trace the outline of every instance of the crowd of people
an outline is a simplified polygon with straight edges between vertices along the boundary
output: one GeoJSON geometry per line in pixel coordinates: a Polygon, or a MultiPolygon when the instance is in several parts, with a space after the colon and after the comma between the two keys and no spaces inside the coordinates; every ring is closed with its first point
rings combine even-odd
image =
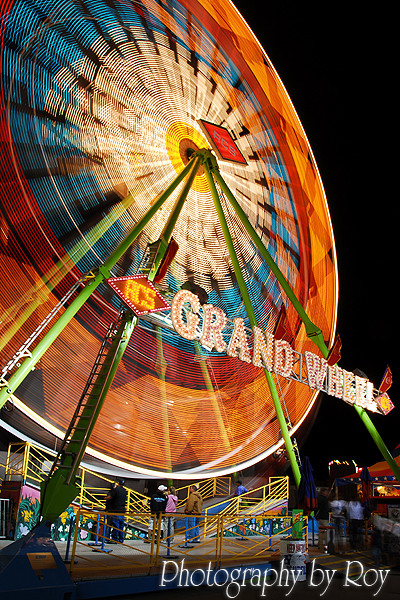
{"type": "MultiPolygon", "coordinates": [[[[157,489],[149,498],[150,517],[148,523],[147,537],[143,541],[148,544],[153,537],[153,533],[159,522],[161,538],[168,538],[172,544],[174,537],[175,520],[173,516],[177,511],[178,497],[175,489],[172,485],[168,487],[160,483],[157,489]]],[[[124,539],[126,504],[127,506],[127,491],[122,478],[111,484],[110,489],[105,498],[105,509],[108,514],[105,535],[109,543],[123,543],[124,539]]],[[[203,503],[203,499],[197,485],[193,484],[189,489],[189,493],[184,507],[185,521],[185,543],[180,547],[193,547],[188,544],[200,543],[200,535],[199,526],[203,503]]]]}
{"type": "MultiPolygon", "coordinates": [[[[143,543],[150,543],[154,533],[160,523],[160,536],[172,543],[174,539],[175,519],[174,515],[177,511],[178,498],[175,487],[160,484],[154,493],[149,495],[148,504],[150,512],[147,535],[143,543]]],[[[124,486],[125,482],[122,478],[111,485],[110,489],[105,498],[105,509],[108,514],[105,535],[109,543],[124,543],[125,515],[127,506],[127,491],[124,486]]],[[[196,483],[189,486],[189,491],[183,511],[184,515],[178,516],[185,519],[185,542],[179,547],[190,548],[194,544],[200,544],[200,532],[199,528],[203,505],[203,498],[196,483]]],[[[240,496],[248,491],[239,479],[233,496],[240,496]]]]}
{"type": "MultiPolygon", "coordinates": [[[[365,540],[364,529],[365,521],[369,516],[368,510],[358,495],[349,501],[330,496],[328,488],[321,488],[317,498],[318,508],[315,514],[319,527],[319,544],[321,549],[331,546],[327,551],[343,552],[345,548],[344,539],[347,530],[351,551],[363,550],[365,540]],[[334,539],[331,531],[335,532],[334,539]]],[[[178,547],[189,548],[200,543],[200,532],[199,528],[203,505],[203,499],[197,485],[193,484],[189,487],[189,492],[182,513],[177,514],[178,496],[174,487],[161,484],[148,498],[150,513],[147,536],[143,541],[149,544],[156,534],[173,544],[176,518],[184,520],[185,530],[184,542],[178,547]]],[[[124,543],[125,517],[127,506],[127,492],[123,478],[112,484],[105,498],[105,508],[107,515],[105,535],[109,543],[124,543]]],[[[375,564],[379,565],[382,552],[383,532],[389,530],[386,521],[383,527],[374,523],[370,531],[370,539],[371,549],[375,564]]],[[[241,496],[249,490],[238,480],[233,496],[241,496]]],[[[400,539],[400,528],[398,533],[396,529],[396,540],[400,539]]],[[[242,536],[245,534],[245,523],[243,522],[242,536]]]]}
{"type": "Polygon", "coordinates": [[[368,507],[361,502],[360,496],[355,496],[349,501],[337,498],[329,498],[329,489],[325,488],[320,491],[317,498],[318,508],[316,515],[320,531],[319,540],[320,549],[331,541],[331,537],[323,535],[324,530],[333,526],[335,533],[335,545],[338,552],[344,551],[344,534],[346,530],[346,525],[348,522],[348,534],[350,547],[352,551],[359,551],[363,549],[364,545],[363,529],[365,524],[365,520],[369,517],[368,507]]]}

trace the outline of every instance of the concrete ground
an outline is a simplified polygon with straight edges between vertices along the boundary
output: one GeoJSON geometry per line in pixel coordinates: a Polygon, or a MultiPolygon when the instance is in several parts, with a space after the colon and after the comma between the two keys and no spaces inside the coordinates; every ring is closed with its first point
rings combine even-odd
{"type": "MultiPolygon", "coordinates": [[[[160,566],[152,569],[152,574],[156,576],[157,591],[143,592],[139,589],[132,589],[132,594],[124,596],[113,596],[119,600],[186,600],[190,593],[190,600],[218,600],[235,598],[246,600],[255,600],[259,598],[306,600],[340,600],[348,598],[352,593],[352,600],[400,600],[400,568],[393,557],[384,556],[382,563],[378,568],[374,563],[370,551],[354,552],[348,550],[344,554],[324,553],[316,546],[309,546],[307,573],[306,580],[294,582],[280,574],[280,552],[269,553],[268,558],[264,555],[257,571],[257,556],[245,553],[240,560],[231,561],[229,540],[224,540],[224,552],[219,574],[216,580],[204,578],[204,585],[197,587],[186,587],[183,580],[181,586],[173,590],[167,590],[160,585],[164,560],[175,560],[178,565],[184,557],[188,568],[197,568],[201,577],[201,570],[206,571],[207,544],[198,545],[189,550],[182,550],[171,558],[167,556],[160,557],[160,566]],[[264,568],[262,563],[269,562],[274,570],[269,579],[264,579],[264,568]],[[253,570],[243,573],[250,564],[253,570]],[[234,573],[228,570],[228,566],[235,568],[234,573]]],[[[114,545],[110,546],[112,553],[102,554],[89,547],[82,547],[78,559],[79,566],[84,566],[87,561],[99,561],[97,571],[91,563],[85,575],[85,569],[80,568],[72,579],[92,579],[118,577],[130,577],[134,587],[134,575],[145,575],[149,572],[145,564],[145,556],[139,552],[147,546],[141,541],[137,541],[137,548],[114,545]],[[129,552],[143,557],[143,566],[135,569],[130,565],[126,571],[119,569],[113,573],[113,564],[117,561],[126,559],[129,552]]],[[[66,542],[55,542],[61,557],[65,558],[66,542]]],[[[0,540],[0,548],[12,542],[0,540]]],[[[243,548],[248,542],[241,542],[243,548]]],[[[210,546],[216,543],[210,540],[210,546]]],[[[213,559],[211,554],[209,560],[213,559]]]]}

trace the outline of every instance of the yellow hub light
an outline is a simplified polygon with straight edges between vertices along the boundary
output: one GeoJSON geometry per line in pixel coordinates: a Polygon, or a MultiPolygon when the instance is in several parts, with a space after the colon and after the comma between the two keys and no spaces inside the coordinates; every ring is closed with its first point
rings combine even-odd
{"type": "MultiPolygon", "coordinates": [[[[183,122],[176,122],[168,128],[166,136],[166,146],[168,155],[175,170],[178,174],[189,161],[191,150],[196,151],[203,148],[209,148],[209,144],[203,135],[191,126],[183,122]]],[[[208,188],[203,169],[200,167],[195,179],[192,189],[201,193],[208,193],[208,188]]]]}

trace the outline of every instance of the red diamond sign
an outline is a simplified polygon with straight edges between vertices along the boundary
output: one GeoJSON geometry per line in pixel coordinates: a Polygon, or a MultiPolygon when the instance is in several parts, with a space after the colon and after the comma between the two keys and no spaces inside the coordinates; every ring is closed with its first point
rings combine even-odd
{"type": "Polygon", "coordinates": [[[170,309],[170,306],[164,299],[148,278],[144,275],[129,276],[113,278],[108,279],[107,282],[118,296],[131,308],[136,315],[141,316],[153,312],[158,312],[170,309]]]}
{"type": "Polygon", "coordinates": [[[386,392],[385,392],[378,397],[377,396],[376,401],[383,414],[388,414],[394,407],[394,405],[386,392]]]}
{"type": "Polygon", "coordinates": [[[227,129],[219,125],[208,122],[201,119],[199,121],[201,126],[214,150],[221,159],[242,164],[247,165],[247,161],[240,151],[230,133],[227,129]]]}

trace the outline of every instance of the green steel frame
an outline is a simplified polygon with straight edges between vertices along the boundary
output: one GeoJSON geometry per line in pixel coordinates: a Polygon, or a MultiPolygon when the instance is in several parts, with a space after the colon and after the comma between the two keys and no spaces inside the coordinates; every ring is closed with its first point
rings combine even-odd
{"type": "MultiPolygon", "coordinates": [[[[304,324],[307,335],[318,347],[325,359],[329,353],[320,329],[313,323],[249,221],[246,215],[221,176],[216,159],[210,150],[202,149],[193,153],[182,171],[156,200],[146,214],[138,222],[130,233],[103,264],[88,277],[86,285],[33,350],[7,381],[3,380],[0,392],[0,407],[7,401],[69,322],[101,283],[110,276],[110,271],[164,203],[186,177],[186,181],[174,205],[160,238],[158,247],[149,275],[150,280],[154,279],[157,269],[166,251],[177,220],[198,170],[202,164],[228,249],[248,317],[252,326],[257,324],[246,285],[234,247],[216,185],[218,184],[221,192],[229,201],[255,245],[273,273],[304,324]]],[[[69,456],[74,456],[74,465],[64,458],[64,466],[69,467],[68,476],[62,468],[56,470],[52,477],[54,481],[46,482],[42,513],[45,518],[54,520],[73,498],[76,492],[75,477],[78,463],[83,456],[96,421],[136,322],[136,317],[129,312],[109,349],[110,360],[106,370],[99,372],[99,395],[92,409],[88,408],[77,430],[84,432],[82,436],[71,436],[69,456]]],[[[265,376],[270,390],[282,435],[297,487],[300,482],[300,471],[278,394],[272,374],[265,368],[265,376]]],[[[400,470],[365,410],[355,405],[357,412],[396,477],[400,482],[400,470]]],[[[212,386],[207,372],[203,373],[209,390],[212,386]]]]}
{"type": "MultiPolygon", "coordinates": [[[[89,398],[65,443],[65,447],[57,463],[53,467],[48,479],[41,485],[41,514],[44,519],[52,522],[61,514],[77,495],[78,489],[76,475],[98,417],[117,370],[119,364],[127,347],[138,318],[129,309],[123,316],[110,346],[103,364],[97,376],[89,398]]],[[[168,243],[179,215],[200,165],[200,158],[195,156],[188,166],[190,167],[187,179],[176,201],[162,233],[157,253],[154,259],[149,279],[153,279],[160,263],[168,247],[168,243]]],[[[175,188],[170,186],[170,190],[166,199],[175,188]]],[[[182,176],[178,176],[175,181],[180,181],[182,176]]],[[[162,346],[159,339],[159,347],[162,353],[162,346]]],[[[162,380],[165,373],[160,373],[162,380]]]]}

